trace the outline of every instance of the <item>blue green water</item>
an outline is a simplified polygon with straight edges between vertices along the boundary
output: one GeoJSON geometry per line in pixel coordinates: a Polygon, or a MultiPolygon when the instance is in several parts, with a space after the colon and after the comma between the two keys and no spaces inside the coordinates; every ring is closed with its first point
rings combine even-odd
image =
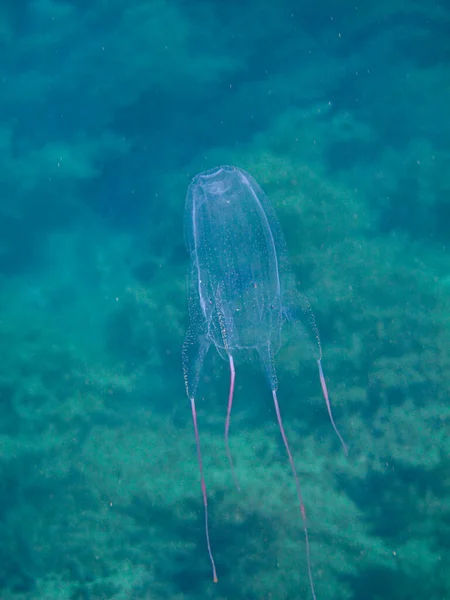
{"type": "Polygon", "coordinates": [[[302,485],[310,535],[312,571],[318,600],[448,600],[450,596],[450,414],[448,384],[450,377],[450,5],[444,0],[386,0],[360,4],[345,1],[97,0],[2,0],[0,16],[0,600],[197,600],[271,600],[310,599],[302,524],[293,481],[264,375],[257,364],[238,365],[230,441],[241,491],[234,489],[223,440],[229,377],[227,363],[212,353],[206,361],[197,404],[209,506],[210,532],[219,581],[213,584],[204,533],[203,509],[193,427],[181,369],[181,346],[188,322],[185,280],[188,260],[183,241],[183,207],[188,184],[197,172],[228,163],[249,171],[269,195],[283,227],[298,282],[312,304],[321,333],[325,370],[336,422],[350,449],[346,458],[330,425],[314,362],[294,333],[285,336],[277,361],[280,406],[302,485]]]}

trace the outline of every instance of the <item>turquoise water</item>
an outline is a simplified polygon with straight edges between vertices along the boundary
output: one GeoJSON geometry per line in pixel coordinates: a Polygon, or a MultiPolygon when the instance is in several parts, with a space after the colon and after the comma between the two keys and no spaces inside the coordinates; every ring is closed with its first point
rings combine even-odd
{"type": "Polygon", "coordinates": [[[210,532],[219,581],[213,584],[205,541],[202,501],[192,421],[181,368],[181,346],[188,322],[185,280],[188,260],[183,241],[183,209],[188,184],[195,174],[219,164],[234,164],[250,172],[269,195],[284,229],[297,279],[311,303],[321,332],[325,370],[336,422],[350,449],[346,458],[329,423],[315,364],[301,339],[288,332],[277,358],[280,406],[302,485],[310,535],[312,572],[318,600],[448,600],[450,596],[450,510],[448,381],[450,376],[450,118],[450,8],[446,1],[341,2],[120,0],[4,0],[0,7],[0,509],[0,599],[265,600],[310,599],[301,516],[270,393],[258,364],[238,365],[230,442],[241,492],[234,487],[223,440],[229,377],[227,363],[212,353],[207,358],[197,403],[209,507],[210,532]]]}

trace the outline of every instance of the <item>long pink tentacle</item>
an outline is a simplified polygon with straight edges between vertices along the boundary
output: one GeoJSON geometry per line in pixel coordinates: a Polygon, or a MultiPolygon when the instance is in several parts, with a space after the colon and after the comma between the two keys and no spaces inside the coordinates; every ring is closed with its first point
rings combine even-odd
{"type": "Polygon", "coordinates": [[[322,349],[319,332],[314,315],[311,309],[309,302],[306,297],[302,296],[300,298],[302,307],[304,312],[308,317],[308,321],[315,335],[318,349],[318,356],[317,360],[321,385],[324,398],[325,398],[328,414],[334,430],[340,441],[346,456],[348,455],[348,448],[338,430],[333,418],[326,384],[321,362],[322,358],[322,349]]]}
{"type": "Polygon", "coordinates": [[[307,566],[309,581],[313,599],[316,600],[314,585],[313,581],[310,554],[310,549],[305,508],[304,504],[299,480],[292,455],[287,440],[282,421],[277,397],[276,390],[272,390],[273,397],[277,418],[281,434],[288,456],[290,464],[295,480],[298,499],[299,501],[303,525],[305,539],[306,553],[307,566]]]}
{"type": "Polygon", "coordinates": [[[205,528],[207,547],[213,571],[213,580],[216,584],[218,580],[217,578],[216,569],[211,549],[208,524],[208,516],[207,495],[203,472],[202,458],[201,454],[199,437],[197,423],[195,404],[194,397],[190,398],[192,411],[197,449],[198,461],[199,468],[201,479],[201,484],[204,508],[205,528]]]}
{"type": "Polygon", "coordinates": [[[240,487],[235,473],[234,466],[229,446],[229,440],[228,438],[230,422],[231,412],[233,400],[235,381],[235,372],[234,361],[231,355],[229,356],[230,372],[230,384],[228,401],[227,412],[225,427],[225,441],[226,451],[228,458],[234,481],[237,489],[240,490],[240,487]]]}
{"type": "Polygon", "coordinates": [[[323,395],[325,399],[328,412],[330,420],[334,430],[338,437],[340,441],[344,451],[345,455],[348,456],[348,448],[335,424],[332,413],[326,383],[323,372],[321,361],[320,357],[317,362],[318,362],[319,373],[320,379],[323,395]]]}

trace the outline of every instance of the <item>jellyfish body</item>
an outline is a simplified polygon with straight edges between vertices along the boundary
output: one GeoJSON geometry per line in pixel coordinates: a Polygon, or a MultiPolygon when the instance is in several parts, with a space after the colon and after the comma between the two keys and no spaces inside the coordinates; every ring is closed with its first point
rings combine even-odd
{"type": "Polygon", "coordinates": [[[305,298],[297,291],[282,230],[272,205],[252,176],[243,170],[233,166],[222,166],[199,174],[193,179],[188,191],[185,210],[185,239],[190,258],[188,293],[190,324],[183,347],[183,367],[187,393],[190,400],[196,440],[204,508],[207,547],[213,571],[213,580],[217,582],[217,574],[211,547],[208,525],[208,507],[196,413],[195,398],[205,356],[212,344],[230,366],[230,384],[225,425],[225,444],[232,471],[237,486],[228,440],[235,381],[235,362],[258,354],[270,387],[280,431],[294,477],[305,537],[307,569],[312,597],[316,597],[313,582],[306,514],[299,480],[282,421],[277,395],[278,386],[274,358],[280,347],[282,326],[287,320],[303,331],[306,325],[311,330],[316,343],[320,382],[331,422],[346,452],[346,446],[334,422],[321,362],[322,354],[318,332],[313,314],[305,298]]]}

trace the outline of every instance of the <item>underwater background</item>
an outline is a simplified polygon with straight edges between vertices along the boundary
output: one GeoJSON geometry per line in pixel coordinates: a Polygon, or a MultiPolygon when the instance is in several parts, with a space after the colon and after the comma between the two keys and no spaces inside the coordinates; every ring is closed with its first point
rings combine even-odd
{"type": "Polygon", "coordinates": [[[213,584],[205,542],[203,509],[192,419],[182,376],[181,348],[188,322],[186,275],[189,260],[183,241],[183,208],[188,184],[198,172],[224,163],[249,170],[268,195],[284,229],[296,277],[313,308],[322,337],[323,363],[336,422],[350,449],[346,458],[329,422],[314,359],[291,331],[276,358],[281,411],[301,481],[308,518],[313,576],[318,600],[448,600],[450,596],[450,259],[450,6],[447,1],[247,0],[1,0],[0,17],[0,600],[50,599],[73,600],[310,599],[302,524],[289,464],[277,426],[270,390],[258,364],[238,365],[230,441],[241,491],[234,489],[223,438],[229,377],[227,364],[213,351],[208,355],[196,402],[209,502],[210,535],[220,582],[213,584]]]}

